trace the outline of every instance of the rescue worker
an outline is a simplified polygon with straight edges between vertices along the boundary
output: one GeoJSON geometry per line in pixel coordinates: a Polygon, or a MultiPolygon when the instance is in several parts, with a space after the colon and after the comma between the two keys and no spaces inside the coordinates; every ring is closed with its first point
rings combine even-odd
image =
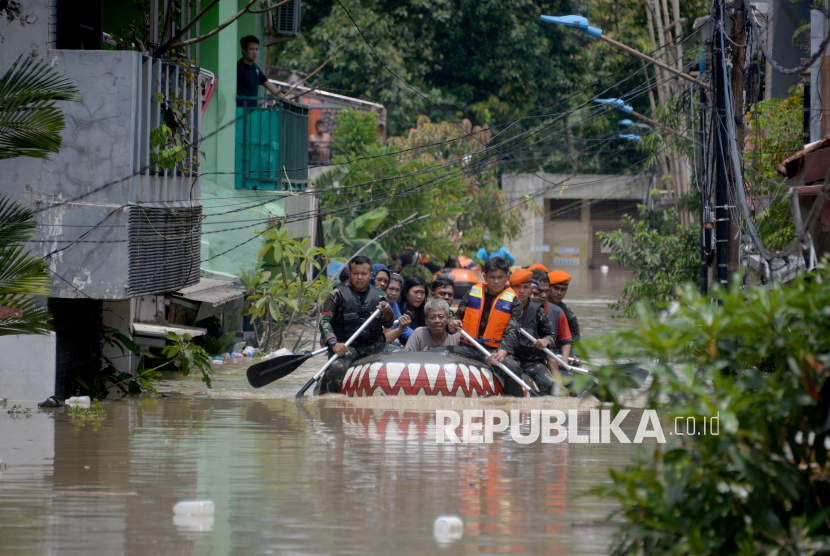
{"type": "Polygon", "coordinates": [[[550,302],[559,307],[565,313],[574,343],[580,341],[580,334],[578,322],[575,314],[563,301],[566,294],[572,277],[567,273],[560,270],[550,272],[549,277],[551,286],[548,298],[550,302]]]}
{"type": "MultiPolygon", "coordinates": [[[[534,280],[538,281],[540,285],[541,300],[542,305],[555,332],[556,342],[552,351],[559,353],[565,362],[571,355],[573,339],[565,313],[560,307],[548,301],[551,286],[549,275],[534,269],[533,274],[534,280]]],[[[549,364],[552,370],[559,370],[559,365],[553,358],[549,358],[549,364]]],[[[562,372],[567,376],[570,374],[563,370],[562,372]]]]}
{"type": "Polygon", "coordinates": [[[355,256],[348,262],[349,281],[336,286],[325,300],[320,328],[320,333],[329,349],[329,356],[336,354],[340,356],[329,368],[318,383],[315,393],[339,392],[342,381],[349,366],[357,359],[385,351],[396,351],[400,349],[387,343],[382,330],[391,326],[395,317],[383,291],[368,284],[372,276],[371,260],[364,256],[355,256]],[[349,347],[344,344],[377,308],[381,310],[381,315],[374,319],[349,347]]]}
{"type": "Polygon", "coordinates": [[[537,340],[532,341],[520,334],[514,353],[519,362],[523,373],[532,379],[543,393],[553,394],[553,375],[548,365],[547,356],[540,350],[554,346],[555,340],[555,334],[547,315],[541,303],[529,300],[533,283],[531,270],[521,269],[514,272],[510,277],[509,284],[523,305],[521,327],[537,340]]]}
{"type": "Polygon", "coordinates": [[[451,321],[446,328],[451,335],[462,329],[492,353],[487,358],[473,346],[465,345],[466,339],[462,336],[461,344],[452,349],[454,353],[490,364],[496,374],[503,378],[507,395],[523,396],[523,388],[503,372],[497,365],[490,363],[490,359],[500,362],[517,375],[521,372],[520,366],[513,354],[518,341],[518,332],[522,316],[522,303],[511,289],[506,287],[510,268],[508,261],[500,256],[488,259],[484,266],[485,283],[475,285],[462,299],[456,311],[457,318],[451,321]]]}
{"type": "Polygon", "coordinates": [[[540,264],[533,264],[528,267],[528,270],[535,271],[533,270],[538,270],[546,274],[549,273],[547,269],[544,265],[540,264]]]}

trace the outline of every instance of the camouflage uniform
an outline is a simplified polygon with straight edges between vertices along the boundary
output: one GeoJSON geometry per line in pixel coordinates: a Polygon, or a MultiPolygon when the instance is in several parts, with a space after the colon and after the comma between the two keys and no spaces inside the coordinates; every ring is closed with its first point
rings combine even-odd
{"type": "MultiPolygon", "coordinates": [[[[520,363],[523,379],[527,382],[527,377],[535,381],[540,391],[549,394],[553,394],[553,377],[547,363],[547,356],[540,350],[533,347],[533,342],[520,335],[515,351],[515,355],[520,363]]],[[[555,345],[556,334],[545,310],[541,303],[530,301],[524,309],[521,324],[524,329],[534,337],[540,339],[546,339],[550,349],[555,345]]]]}
{"type": "Polygon", "coordinates": [[[566,316],[572,337],[573,341],[576,342],[580,341],[580,334],[579,327],[576,315],[574,313],[564,302],[560,302],[559,305],[560,309],[562,309],[566,316]]]}
{"type": "MultiPolygon", "coordinates": [[[[360,315],[352,315],[350,326],[355,329],[366,320],[367,315],[376,308],[368,305],[378,305],[369,301],[369,296],[376,294],[379,301],[385,301],[386,297],[384,292],[371,286],[364,292],[355,292],[349,284],[340,284],[327,296],[323,309],[323,315],[320,325],[320,333],[327,346],[332,339],[344,344],[351,336],[343,329],[344,309],[348,303],[342,296],[354,294],[358,303],[368,304],[360,315]]],[[[350,353],[337,359],[328,369],[317,385],[315,393],[339,392],[342,381],[350,365],[358,359],[385,351],[399,351],[400,347],[386,343],[381,326],[370,326],[348,349],[350,353]]],[[[327,356],[331,357],[334,353],[330,345],[327,356]]],[[[382,314],[377,320],[378,324],[384,318],[382,314]]],[[[391,324],[383,322],[383,327],[391,324]]]]}
{"type": "MultiPolygon", "coordinates": [[[[518,342],[520,324],[522,316],[523,307],[521,301],[515,296],[511,308],[511,317],[504,331],[499,348],[493,348],[489,346],[482,346],[493,354],[498,349],[506,350],[508,355],[502,363],[509,369],[518,376],[522,371],[521,366],[514,355],[514,349],[518,342]]],[[[497,365],[489,360],[477,348],[467,345],[459,345],[447,349],[453,353],[476,360],[489,365],[493,372],[503,378],[507,395],[516,396],[523,396],[523,388],[511,378],[497,365]]],[[[491,295],[485,286],[484,295],[483,312],[478,337],[482,336],[489,318],[490,311],[497,296],[491,295]]],[[[468,292],[461,300],[455,313],[456,320],[463,320],[470,293],[468,292]]]]}

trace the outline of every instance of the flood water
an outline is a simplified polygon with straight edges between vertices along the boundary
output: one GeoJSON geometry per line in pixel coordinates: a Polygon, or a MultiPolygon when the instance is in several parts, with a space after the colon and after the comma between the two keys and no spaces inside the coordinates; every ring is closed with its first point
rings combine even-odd
{"type": "MultiPolygon", "coordinates": [[[[625,444],[517,444],[508,433],[497,434],[493,444],[436,444],[435,409],[496,408],[508,411],[544,408],[588,410],[595,402],[568,398],[463,400],[416,398],[347,399],[339,396],[293,400],[293,395],[324,361],[319,357],[284,379],[256,391],[247,386],[244,362],[217,366],[213,390],[207,390],[196,377],[167,376],[159,389],[168,397],[147,395],[125,400],[104,402],[105,418],[80,419],[63,410],[39,410],[32,404],[23,404],[30,413],[0,411],[0,456],[7,464],[0,468],[0,554],[397,554],[508,552],[526,554],[605,554],[616,528],[605,521],[612,508],[606,500],[578,496],[630,460],[635,448],[625,444]],[[174,516],[173,507],[179,500],[212,500],[216,508],[213,517],[174,516]],[[434,535],[433,524],[438,515],[459,515],[465,527],[462,537],[452,540],[434,535]]],[[[605,290],[568,295],[586,337],[604,332],[625,324],[610,318],[606,305],[614,297],[605,290]]],[[[639,419],[627,419],[623,429],[632,434],[639,419]]],[[[580,432],[587,431],[588,421],[580,415],[580,432]]]]}

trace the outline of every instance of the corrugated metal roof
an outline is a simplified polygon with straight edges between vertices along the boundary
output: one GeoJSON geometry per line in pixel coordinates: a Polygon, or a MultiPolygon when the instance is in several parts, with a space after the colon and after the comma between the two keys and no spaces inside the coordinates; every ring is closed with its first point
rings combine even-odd
{"type": "Polygon", "coordinates": [[[242,286],[230,280],[219,280],[201,277],[199,282],[193,285],[175,292],[174,295],[190,300],[209,303],[215,307],[234,300],[244,298],[244,290],[242,286]]]}

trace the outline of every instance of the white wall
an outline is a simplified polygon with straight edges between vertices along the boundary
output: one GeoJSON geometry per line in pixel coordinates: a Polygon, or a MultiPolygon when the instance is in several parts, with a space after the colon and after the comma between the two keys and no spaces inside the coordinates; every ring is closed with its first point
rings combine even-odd
{"type": "Polygon", "coordinates": [[[21,401],[40,402],[55,394],[56,358],[56,337],[54,331],[48,335],[20,335],[0,336],[0,396],[5,396],[10,401],[21,401]]]}

